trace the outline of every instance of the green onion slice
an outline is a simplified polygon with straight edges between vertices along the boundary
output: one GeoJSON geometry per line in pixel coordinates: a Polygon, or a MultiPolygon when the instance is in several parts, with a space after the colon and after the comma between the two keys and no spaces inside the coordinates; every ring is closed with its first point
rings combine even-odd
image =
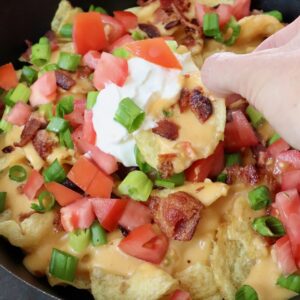
{"type": "Polygon", "coordinates": [[[68,237],[69,239],[69,243],[72,249],[79,253],[85,250],[88,246],[90,242],[91,238],[91,233],[90,229],[78,229],[74,231],[70,233],[69,233],[68,237]]]}
{"type": "Polygon", "coordinates": [[[31,93],[31,89],[25,84],[23,83],[19,83],[16,88],[15,88],[10,96],[10,100],[15,103],[19,101],[21,101],[25,103],[27,103],[29,99],[31,93]]]}
{"type": "Polygon", "coordinates": [[[64,25],[63,25],[59,32],[59,35],[65,38],[72,38],[73,29],[73,25],[71,24],[66,24],[64,25]]]}
{"type": "Polygon", "coordinates": [[[35,65],[40,67],[47,63],[50,59],[51,55],[51,47],[49,41],[46,37],[44,37],[40,39],[39,43],[32,46],[31,63],[35,65]]]}
{"type": "Polygon", "coordinates": [[[217,176],[216,181],[219,182],[226,183],[227,181],[228,176],[227,175],[226,173],[221,173],[217,176]]]}
{"type": "Polygon", "coordinates": [[[256,188],[252,190],[248,193],[248,197],[250,205],[250,207],[254,210],[259,210],[267,207],[271,202],[272,201],[270,191],[267,186],[263,186],[265,185],[257,187],[256,188]]]}
{"type": "Polygon", "coordinates": [[[156,179],[154,183],[155,183],[156,186],[165,188],[170,189],[171,189],[175,187],[175,183],[172,182],[165,179],[156,179]]]}
{"type": "Polygon", "coordinates": [[[46,104],[40,105],[38,109],[39,113],[48,120],[50,120],[53,116],[53,105],[52,103],[48,103],[46,104]]]}
{"type": "Polygon", "coordinates": [[[226,167],[230,167],[236,165],[241,165],[242,161],[241,154],[239,153],[231,153],[233,154],[228,154],[225,156],[226,162],[226,164],[225,162],[226,167]]]}
{"type": "Polygon", "coordinates": [[[19,165],[15,165],[9,169],[9,178],[14,181],[18,182],[22,182],[26,180],[27,178],[27,173],[24,167],[23,167],[19,165]]]}
{"type": "Polygon", "coordinates": [[[281,22],[283,21],[283,16],[281,12],[277,10],[271,10],[273,11],[265,12],[266,15],[268,15],[275,17],[279,22],[281,22]]]}
{"type": "Polygon", "coordinates": [[[282,287],[300,294],[300,275],[294,274],[287,276],[281,275],[278,279],[276,284],[282,287]]]}
{"type": "Polygon", "coordinates": [[[142,172],[147,173],[154,171],[154,168],[151,167],[144,159],[144,158],[141,153],[137,146],[135,146],[135,154],[136,162],[139,168],[142,172]]]}
{"type": "Polygon", "coordinates": [[[257,292],[250,286],[248,285],[243,285],[243,286],[239,288],[235,295],[235,300],[259,300],[257,292]]]}
{"type": "Polygon", "coordinates": [[[74,256],[67,253],[54,248],[53,247],[49,268],[49,272],[52,276],[60,279],[63,280],[71,282],[74,281],[78,262],[78,259],[74,256]]]}
{"type": "Polygon", "coordinates": [[[134,171],[129,173],[126,177],[121,183],[118,188],[119,192],[123,195],[128,195],[133,199],[137,201],[147,201],[151,193],[153,186],[153,185],[152,181],[148,178],[146,174],[140,171],[134,171]]]}
{"type": "Polygon", "coordinates": [[[99,6],[90,5],[89,10],[89,11],[93,11],[98,12],[104,14],[108,14],[107,11],[103,8],[99,6]]]}
{"type": "Polygon", "coordinates": [[[66,178],[66,174],[64,169],[59,163],[57,159],[48,167],[48,168],[43,171],[43,175],[46,182],[50,182],[54,181],[57,182],[61,182],[66,178]]]}
{"type": "Polygon", "coordinates": [[[173,52],[177,52],[176,51],[178,47],[178,43],[174,40],[167,40],[166,43],[173,52]]]}
{"type": "Polygon", "coordinates": [[[88,109],[92,109],[96,103],[97,102],[97,98],[99,94],[99,92],[97,91],[90,91],[87,96],[87,100],[86,107],[88,109]]]}
{"type": "Polygon", "coordinates": [[[91,228],[92,240],[92,245],[96,247],[102,245],[107,244],[107,234],[105,230],[103,228],[99,223],[100,222],[96,221],[92,224],[91,228]]]}
{"type": "Polygon", "coordinates": [[[142,124],[145,118],[145,113],[135,104],[133,100],[129,98],[124,98],[119,104],[119,106],[115,114],[114,120],[121,124],[122,125],[127,129],[129,133],[131,133],[137,130],[142,124]]]}
{"type": "Polygon", "coordinates": [[[182,173],[175,174],[168,178],[163,179],[159,177],[155,180],[155,185],[160,187],[169,188],[173,188],[178,186],[182,186],[184,184],[185,178],[184,172],[180,172],[182,173]]]}
{"type": "Polygon", "coordinates": [[[65,119],[58,117],[55,117],[51,118],[50,122],[47,127],[47,130],[53,132],[58,133],[64,131],[69,128],[69,123],[65,119]]]}
{"type": "Polygon", "coordinates": [[[137,41],[139,40],[143,40],[145,39],[145,35],[139,31],[137,30],[135,31],[133,31],[131,35],[133,39],[133,40],[137,41]]]}
{"type": "Polygon", "coordinates": [[[2,213],[5,209],[6,203],[6,199],[7,193],[5,192],[0,192],[0,213],[2,213]]]}
{"type": "Polygon", "coordinates": [[[60,143],[63,147],[64,146],[69,149],[74,149],[74,145],[71,134],[70,129],[66,129],[65,131],[59,133],[59,137],[60,143]]]}
{"type": "MultiPolygon", "coordinates": [[[[225,32],[229,29],[233,30],[232,31],[232,35],[226,40],[225,40],[222,38],[223,41],[221,42],[228,46],[232,46],[236,41],[238,38],[240,34],[241,28],[239,24],[234,17],[231,17],[230,21],[228,23],[225,28],[225,32]]],[[[215,38],[218,42],[218,38],[219,37],[215,38]]]]}
{"type": "Polygon", "coordinates": [[[203,31],[205,35],[206,36],[210,37],[214,37],[220,34],[219,19],[219,18],[218,14],[214,13],[206,13],[203,18],[203,31]]]}
{"type": "Polygon", "coordinates": [[[246,112],[248,116],[250,119],[251,123],[253,126],[253,127],[257,128],[264,122],[264,118],[262,114],[253,107],[254,106],[249,105],[246,110],[246,112]]]}
{"type": "Polygon", "coordinates": [[[254,219],[254,220],[252,224],[252,228],[257,232],[263,236],[268,237],[280,237],[285,235],[285,230],[283,225],[280,220],[272,216],[264,216],[254,219]]]}
{"type": "Polygon", "coordinates": [[[67,96],[63,98],[58,102],[58,103],[56,107],[56,116],[62,118],[67,114],[70,114],[74,109],[74,97],[72,96],[67,96]]]}
{"type": "Polygon", "coordinates": [[[74,72],[76,71],[80,63],[81,59],[81,55],[63,52],[61,52],[57,64],[59,68],[67,71],[74,72]]]}
{"type": "Polygon", "coordinates": [[[11,107],[7,105],[6,105],[2,118],[0,122],[0,129],[1,131],[6,133],[10,131],[12,127],[12,124],[11,124],[5,120],[5,116],[7,116],[11,110],[11,107]]]}
{"type": "Polygon", "coordinates": [[[33,203],[31,206],[31,208],[38,212],[43,213],[47,212],[51,210],[52,210],[55,205],[55,198],[53,194],[47,191],[44,191],[39,194],[38,199],[39,204],[33,203]]]}
{"type": "Polygon", "coordinates": [[[34,83],[37,79],[38,78],[38,74],[37,71],[32,68],[28,66],[24,66],[22,69],[21,77],[21,81],[24,81],[30,85],[34,83]]]}
{"type": "Polygon", "coordinates": [[[130,52],[123,48],[117,48],[113,51],[113,55],[117,57],[123,58],[124,59],[128,59],[130,55],[130,52]]]}
{"type": "Polygon", "coordinates": [[[276,133],[269,139],[268,143],[269,147],[271,145],[280,139],[282,137],[277,133],[276,133]]]}

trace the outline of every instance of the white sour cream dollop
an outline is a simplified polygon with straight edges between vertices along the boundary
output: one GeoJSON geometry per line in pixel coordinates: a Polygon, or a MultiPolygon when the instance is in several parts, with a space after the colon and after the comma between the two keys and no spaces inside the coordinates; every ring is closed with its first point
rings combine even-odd
{"type": "Polygon", "coordinates": [[[165,68],[161,66],[151,63],[143,59],[135,57],[128,60],[129,75],[123,87],[120,87],[112,83],[108,84],[99,94],[96,103],[93,108],[93,123],[97,136],[96,145],[103,151],[112,155],[125,166],[136,166],[136,162],[134,152],[135,143],[134,136],[140,130],[147,130],[156,126],[156,122],[154,118],[147,113],[148,104],[155,99],[160,99],[164,101],[171,101],[171,103],[178,99],[182,86],[182,75],[199,71],[192,59],[190,53],[180,55],[176,55],[182,65],[183,69],[181,70],[165,68]],[[131,98],[142,110],[146,112],[146,117],[141,127],[133,133],[129,134],[126,128],[114,120],[114,117],[119,105],[120,101],[127,97],[131,98]]]}

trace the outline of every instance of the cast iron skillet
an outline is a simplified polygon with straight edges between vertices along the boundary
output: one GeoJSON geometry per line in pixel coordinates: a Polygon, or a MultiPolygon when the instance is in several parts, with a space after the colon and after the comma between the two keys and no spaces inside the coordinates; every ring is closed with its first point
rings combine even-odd
{"type": "MultiPolygon", "coordinates": [[[[7,1],[1,1],[0,8],[0,36],[1,40],[0,53],[0,65],[5,63],[11,61],[18,67],[18,63],[17,59],[26,47],[24,43],[25,39],[35,41],[46,32],[50,29],[50,23],[57,8],[59,0],[27,0],[23,1],[17,0],[11,0],[7,1]]],[[[70,287],[65,288],[61,287],[50,288],[45,279],[39,279],[34,277],[26,271],[22,264],[22,260],[23,256],[22,251],[10,245],[4,240],[0,238],[0,266],[22,281],[45,294],[56,299],[92,299],[91,295],[87,292],[74,289],[70,287]]],[[[266,11],[276,9],[283,12],[285,21],[289,22],[300,15],[300,0],[252,0],[253,7],[257,9],[263,9],[266,11]]],[[[92,4],[100,5],[109,11],[124,9],[135,5],[136,0],[93,0],[89,1],[71,0],[72,3],[86,9],[92,4]]]]}

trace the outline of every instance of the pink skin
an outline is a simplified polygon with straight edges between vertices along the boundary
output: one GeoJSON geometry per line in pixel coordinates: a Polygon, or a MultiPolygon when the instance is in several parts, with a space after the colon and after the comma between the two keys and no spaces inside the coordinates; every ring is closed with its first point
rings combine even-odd
{"type": "Polygon", "coordinates": [[[218,53],[208,58],[205,62],[202,69],[202,79],[207,88],[217,95],[224,97],[233,94],[239,94],[245,98],[261,112],[279,134],[293,147],[300,149],[300,16],[295,21],[283,29],[267,39],[250,54],[239,55],[231,53],[218,53]]]}

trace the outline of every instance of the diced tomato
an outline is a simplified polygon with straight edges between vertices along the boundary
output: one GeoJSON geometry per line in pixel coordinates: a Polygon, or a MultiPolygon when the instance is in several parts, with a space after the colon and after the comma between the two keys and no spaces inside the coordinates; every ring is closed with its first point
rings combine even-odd
{"type": "Polygon", "coordinates": [[[161,263],[168,249],[168,245],[169,243],[167,237],[163,234],[157,234],[154,230],[151,224],[146,224],[137,228],[130,232],[128,236],[126,237],[120,242],[119,247],[122,251],[131,256],[133,256],[142,260],[157,264],[161,263]]]}
{"type": "Polygon", "coordinates": [[[83,64],[91,69],[95,70],[98,62],[99,61],[101,56],[100,52],[94,50],[90,50],[84,55],[83,60],[83,64]]]}
{"type": "Polygon", "coordinates": [[[84,114],[83,133],[83,140],[87,142],[94,145],[96,140],[96,133],[94,129],[93,122],[92,117],[93,119],[93,114],[92,110],[85,110],[84,114]]]}
{"type": "Polygon", "coordinates": [[[190,300],[192,299],[190,295],[187,291],[179,290],[175,290],[170,297],[169,300],[190,300]]]}
{"type": "Polygon", "coordinates": [[[20,126],[24,125],[28,120],[32,112],[31,107],[23,102],[17,102],[14,106],[10,112],[6,117],[6,120],[10,123],[15,125],[20,126]]]}
{"type": "Polygon", "coordinates": [[[86,198],[84,198],[76,201],[60,209],[61,217],[61,222],[63,227],[65,231],[70,232],[76,229],[86,229],[90,227],[94,221],[95,219],[95,213],[94,215],[92,204],[90,200],[86,198]]]}
{"type": "Polygon", "coordinates": [[[298,193],[296,189],[292,189],[287,191],[281,192],[276,195],[276,204],[278,209],[280,213],[280,218],[284,225],[286,229],[291,243],[293,255],[295,259],[297,266],[300,267],[300,230],[299,232],[300,224],[300,198],[298,193]]]}
{"type": "Polygon", "coordinates": [[[67,176],[70,180],[78,186],[84,191],[87,191],[88,188],[96,176],[98,172],[98,168],[87,158],[83,156],[81,156],[77,161],[69,172],[67,176]]]}
{"type": "Polygon", "coordinates": [[[299,193],[300,191],[300,170],[296,170],[292,171],[289,171],[282,174],[281,184],[281,188],[283,191],[293,189],[297,189],[299,193]]]}
{"type": "Polygon", "coordinates": [[[128,200],[124,199],[113,199],[93,198],[95,199],[91,199],[93,207],[93,209],[99,221],[99,222],[106,230],[111,231],[115,230],[118,224],[119,220],[123,213],[125,209],[128,202],[128,200]]]}
{"type": "Polygon", "coordinates": [[[92,197],[110,198],[112,191],[113,185],[114,183],[112,178],[100,170],[99,169],[95,177],[91,182],[89,186],[86,190],[86,193],[92,197]]]}
{"type": "Polygon", "coordinates": [[[31,90],[30,103],[33,107],[36,106],[43,104],[48,104],[46,103],[53,102],[56,98],[56,93],[57,87],[55,73],[54,71],[51,71],[44,74],[31,86],[31,90]]]}
{"type": "Polygon", "coordinates": [[[102,23],[100,14],[96,12],[88,12],[84,13],[79,13],[75,16],[73,28],[73,41],[75,46],[76,52],[83,55],[87,53],[88,51],[93,50],[100,51],[104,49],[107,45],[107,41],[105,35],[103,23],[102,23]]]}
{"type": "Polygon", "coordinates": [[[125,48],[129,50],[132,54],[136,56],[144,59],[155,64],[157,64],[167,68],[171,68],[182,69],[181,65],[172,51],[168,46],[163,38],[154,38],[152,39],[147,39],[130,43],[125,48]]]}
{"type": "Polygon", "coordinates": [[[236,151],[244,147],[254,146],[258,144],[258,140],[252,127],[245,116],[242,111],[239,110],[232,112],[232,116],[233,120],[226,124],[225,131],[225,148],[230,151],[236,151]]]}
{"type": "Polygon", "coordinates": [[[276,256],[278,265],[280,269],[283,273],[285,275],[289,275],[297,271],[297,269],[293,255],[290,241],[288,236],[286,234],[285,236],[276,241],[275,245],[274,246],[276,256]]]}
{"type": "Polygon", "coordinates": [[[74,107],[73,112],[64,116],[65,119],[70,122],[71,126],[74,128],[76,128],[84,123],[84,114],[86,106],[86,100],[84,99],[80,100],[75,100],[74,103],[74,107]]]}
{"type": "Polygon", "coordinates": [[[29,177],[23,188],[23,192],[27,197],[27,198],[31,200],[34,199],[38,191],[40,190],[44,183],[44,179],[42,175],[37,171],[33,169],[31,172],[29,177]]]}
{"type": "Polygon", "coordinates": [[[8,90],[17,86],[18,82],[17,74],[12,64],[13,63],[10,63],[0,66],[0,88],[5,89],[3,90],[8,90]]]}
{"type": "Polygon", "coordinates": [[[236,0],[233,6],[232,11],[232,15],[236,17],[237,21],[238,20],[242,18],[250,15],[250,10],[251,0],[236,0]]]}
{"type": "Polygon", "coordinates": [[[276,164],[275,162],[276,167],[275,168],[277,173],[283,173],[287,171],[294,170],[299,170],[300,168],[300,152],[296,150],[289,150],[287,151],[281,152],[281,153],[277,155],[276,160],[276,164]]]}
{"type": "Polygon", "coordinates": [[[138,19],[136,15],[134,13],[127,11],[114,11],[114,16],[118,21],[122,23],[123,27],[128,31],[137,27],[138,23],[138,19]]]}
{"type": "Polygon", "coordinates": [[[269,155],[275,158],[278,157],[276,156],[282,152],[286,151],[290,149],[290,146],[284,140],[280,138],[279,140],[278,140],[268,147],[267,151],[269,155]]]}
{"type": "Polygon", "coordinates": [[[47,191],[51,192],[54,196],[56,200],[59,204],[61,206],[65,206],[70,204],[83,197],[82,196],[82,195],[66,187],[65,186],[55,182],[48,182],[50,183],[45,183],[45,188],[46,186],[47,191]]]}
{"type": "Polygon", "coordinates": [[[211,177],[215,177],[219,175],[222,171],[224,168],[225,161],[224,150],[224,142],[220,142],[219,144],[212,155],[213,162],[212,167],[210,171],[208,176],[211,177]]]}
{"type": "Polygon", "coordinates": [[[99,168],[109,175],[115,172],[118,168],[117,159],[116,161],[115,157],[100,150],[98,147],[88,143],[83,140],[78,139],[76,142],[76,145],[79,151],[84,154],[86,153],[90,155],[91,159],[96,163],[99,168]]]}
{"type": "Polygon", "coordinates": [[[94,75],[93,82],[95,87],[99,90],[104,89],[105,85],[110,83],[114,83],[119,86],[123,86],[128,76],[128,65],[127,60],[117,57],[116,57],[109,53],[103,52],[100,60],[97,65],[94,75]]]}
{"type": "Polygon", "coordinates": [[[152,219],[151,213],[150,209],[146,206],[138,202],[131,200],[126,207],[126,208],[122,216],[119,221],[119,224],[123,227],[130,231],[134,229],[143,225],[151,223],[152,219]]]}
{"type": "Polygon", "coordinates": [[[106,37],[110,44],[117,40],[126,33],[126,31],[122,23],[116,19],[110,16],[103,14],[101,14],[101,20],[105,27],[105,32],[107,35],[106,37]]]}
{"type": "Polygon", "coordinates": [[[117,40],[108,47],[108,51],[111,52],[112,52],[116,49],[124,46],[125,45],[134,41],[132,37],[130,36],[132,35],[127,34],[117,40]]]}

